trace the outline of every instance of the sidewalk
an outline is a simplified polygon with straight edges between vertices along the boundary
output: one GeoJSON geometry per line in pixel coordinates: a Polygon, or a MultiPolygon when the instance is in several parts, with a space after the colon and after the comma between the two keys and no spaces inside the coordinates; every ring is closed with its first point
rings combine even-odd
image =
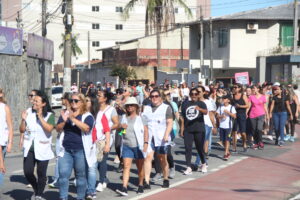
{"type": "Polygon", "coordinates": [[[213,199],[220,200],[245,199],[276,200],[289,199],[300,192],[300,142],[299,139],[290,146],[276,147],[273,149],[279,148],[284,149],[287,151],[281,155],[270,158],[260,157],[251,157],[229,167],[203,177],[159,193],[145,198],[148,200],[165,199],[184,200],[213,199]]]}

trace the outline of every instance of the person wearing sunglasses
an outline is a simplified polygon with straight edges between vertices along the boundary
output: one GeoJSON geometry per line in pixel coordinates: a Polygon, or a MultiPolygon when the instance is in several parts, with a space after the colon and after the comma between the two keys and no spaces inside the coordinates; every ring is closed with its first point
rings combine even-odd
{"type": "Polygon", "coordinates": [[[1,157],[0,162],[0,187],[2,184],[5,171],[4,160],[6,152],[11,152],[12,145],[13,139],[13,128],[12,115],[9,107],[6,102],[3,90],[0,88],[0,137],[0,143],[1,147],[0,148],[1,149],[0,156],[1,157]]]}
{"type": "Polygon", "coordinates": [[[24,138],[23,151],[24,157],[23,166],[24,174],[27,180],[31,185],[34,191],[33,198],[36,200],[43,200],[42,196],[46,185],[47,177],[47,169],[49,161],[54,158],[54,154],[51,147],[52,143],[52,133],[51,133],[55,126],[55,118],[49,102],[47,97],[45,93],[40,91],[36,91],[33,103],[32,112],[22,112],[22,119],[20,127],[20,132],[24,133],[24,138]],[[35,164],[37,169],[37,177],[36,179],[34,172],[35,164]]]}
{"type": "Polygon", "coordinates": [[[153,150],[149,151],[147,154],[144,165],[145,169],[145,182],[144,189],[151,189],[149,184],[150,178],[151,168],[154,152],[156,153],[158,158],[160,162],[163,173],[163,183],[162,188],[169,188],[169,182],[168,178],[169,174],[169,166],[167,160],[168,147],[169,147],[171,140],[170,134],[172,130],[173,124],[173,119],[172,110],[170,106],[162,102],[161,94],[159,90],[154,89],[150,92],[151,104],[145,106],[142,116],[146,122],[148,127],[149,136],[149,140],[145,142],[151,145],[153,150]]]}
{"type": "Polygon", "coordinates": [[[187,101],[182,107],[181,114],[181,136],[184,137],[185,151],[185,155],[187,168],[184,172],[184,175],[192,175],[192,166],[191,162],[193,142],[194,142],[198,153],[200,157],[202,166],[201,167],[201,171],[205,172],[207,171],[206,167],[206,161],[204,152],[205,132],[204,116],[208,113],[206,105],[204,102],[198,100],[199,96],[199,92],[197,88],[190,89],[189,95],[191,100],[187,101]]]}
{"type": "Polygon", "coordinates": [[[68,197],[69,183],[69,179],[71,175],[73,168],[75,172],[77,195],[77,199],[84,199],[85,197],[87,187],[86,172],[88,168],[93,166],[96,161],[96,157],[94,151],[92,139],[92,134],[91,134],[94,124],[94,118],[90,112],[88,112],[84,95],[76,93],[72,95],[70,101],[70,108],[67,110],[62,110],[61,115],[58,120],[56,130],[59,132],[64,132],[64,136],[61,139],[61,146],[59,154],[59,158],[58,162],[59,166],[59,184],[60,200],[66,200],[68,197]]]}

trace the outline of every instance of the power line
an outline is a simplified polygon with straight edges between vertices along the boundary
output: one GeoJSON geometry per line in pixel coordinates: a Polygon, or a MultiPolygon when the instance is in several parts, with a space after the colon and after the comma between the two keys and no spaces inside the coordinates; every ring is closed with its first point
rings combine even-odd
{"type": "Polygon", "coordinates": [[[26,4],[23,8],[19,10],[15,13],[8,17],[1,19],[4,20],[8,19],[16,15],[17,13],[22,11],[28,7],[34,0],[31,0],[30,2],[26,4]]]}

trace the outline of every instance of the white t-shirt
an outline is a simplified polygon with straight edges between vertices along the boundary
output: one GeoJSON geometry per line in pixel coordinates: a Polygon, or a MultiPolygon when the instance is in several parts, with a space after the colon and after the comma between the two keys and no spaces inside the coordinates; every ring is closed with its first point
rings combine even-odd
{"type": "Polygon", "coordinates": [[[234,114],[236,114],[236,109],[230,104],[226,106],[221,106],[217,109],[217,113],[220,115],[223,115],[223,113],[226,117],[220,120],[220,128],[227,129],[231,128],[233,127],[232,120],[230,120],[230,116],[228,114],[224,113],[224,110],[226,110],[234,114]]]}
{"type": "Polygon", "coordinates": [[[189,88],[181,88],[181,92],[183,97],[189,97],[189,88]]]}
{"type": "Polygon", "coordinates": [[[206,105],[208,112],[205,116],[204,114],[204,119],[205,125],[210,126],[208,127],[213,127],[213,125],[211,121],[209,116],[209,112],[214,111],[215,111],[214,107],[211,101],[207,99],[205,99],[204,102],[206,105]]]}
{"type": "Polygon", "coordinates": [[[295,93],[298,97],[299,103],[300,101],[300,91],[298,90],[294,90],[295,93]]]}

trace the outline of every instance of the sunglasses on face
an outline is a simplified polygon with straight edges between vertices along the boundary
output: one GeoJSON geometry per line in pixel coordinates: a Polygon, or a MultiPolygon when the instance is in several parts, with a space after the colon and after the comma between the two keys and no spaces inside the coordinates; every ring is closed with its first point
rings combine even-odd
{"type": "Polygon", "coordinates": [[[29,98],[32,98],[36,95],[31,94],[28,95],[29,98]]]}
{"type": "Polygon", "coordinates": [[[70,102],[73,103],[77,103],[81,101],[78,99],[71,99],[70,102]]]}
{"type": "Polygon", "coordinates": [[[193,93],[195,92],[191,93],[191,96],[196,96],[200,93],[193,93]]]}
{"type": "Polygon", "coordinates": [[[159,98],[161,96],[159,95],[151,95],[150,98],[159,98]]]}

